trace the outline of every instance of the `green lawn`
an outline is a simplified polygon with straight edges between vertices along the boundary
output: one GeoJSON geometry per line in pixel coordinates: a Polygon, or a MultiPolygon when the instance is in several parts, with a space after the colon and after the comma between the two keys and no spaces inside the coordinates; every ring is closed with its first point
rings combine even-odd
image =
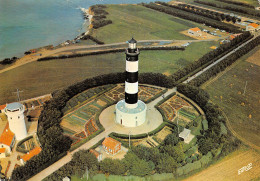
{"type": "MultiPolygon", "coordinates": [[[[123,72],[125,69],[125,53],[115,53],[113,54],[97,55],[75,58],[60,60],[56,60],[37,62],[30,63],[1,74],[0,79],[0,83],[5,86],[0,86],[0,104],[3,104],[7,102],[16,101],[16,96],[12,93],[18,88],[24,91],[20,94],[22,99],[26,99],[50,93],[55,90],[59,89],[90,77],[113,72],[123,72]]],[[[184,51],[142,51],[139,56],[140,64],[139,72],[148,72],[173,73],[178,69],[188,64],[188,63],[196,60],[207,52],[211,50],[209,47],[213,45],[217,45],[218,42],[212,41],[214,42],[201,42],[193,43],[184,51]],[[200,51],[196,50],[200,49],[200,51]]]]}
{"type": "Polygon", "coordinates": [[[92,35],[98,39],[107,43],[124,42],[128,40],[133,36],[136,40],[167,39],[179,39],[177,40],[192,39],[178,32],[185,30],[187,30],[192,27],[198,27],[203,28],[204,26],[200,24],[190,21],[178,18],[156,11],[146,8],[140,5],[107,5],[106,11],[108,12],[107,19],[111,19],[113,23],[105,26],[93,31],[92,35]]]}
{"type": "Polygon", "coordinates": [[[245,60],[255,52],[260,50],[260,45],[251,52],[245,56],[238,60],[238,62],[232,69],[227,72],[222,76],[212,83],[207,86],[206,89],[209,93],[213,102],[218,104],[227,115],[231,123],[232,128],[245,139],[258,146],[260,146],[260,137],[259,133],[260,127],[260,94],[259,90],[260,84],[260,67],[245,60]],[[247,80],[247,85],[245,95],[242,94],[247,80]],[[223,96],[222,101],[220,96],[223,96]],[[250,119],[249,115],[253,116],[250,119]]]}
{"type": "Polygon", "coordinates": [[[185,66],[191,62],[198,60],[201,57],[206,53],[212,49],[208,48],[214,45],[217,46],[218,44],[217,42],[213,41],[209,42],[205,42],[193,43],[189,46],[187,47],[185,51],[143,51],[140,53],[139,60],[140,67],[139,70],[141,72],[152,72],[167,73],[171,74],[175,72],[179,69],[185,66]],[[200,51],[197,50],[200,49],[200,51]]]}

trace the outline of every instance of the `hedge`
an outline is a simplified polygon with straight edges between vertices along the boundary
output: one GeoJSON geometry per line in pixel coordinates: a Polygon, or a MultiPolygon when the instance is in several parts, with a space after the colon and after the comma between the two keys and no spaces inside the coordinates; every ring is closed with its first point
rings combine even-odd
{"type": "Polygon", "coordinates": [[[163,91],[161,92],[158,94],[157,94],[151,98],[149,99],[147,100],[149,101],[143,101],[147,104],[153,101],[164,94],[169,90],[167,89],[163,89],[165,90],[161,90],[163,91]]]}
{"type": "Polygon", "coordinates": [[[165,102],[169,99],[175,95],[176,95],[176,92],[174,92],[170,94],[158,102],[155,106],[156,107],[160,106],[161,104],[165,102]]]}
{"type": "MultiPolygon", "coordinates": [[[[166,122],[164,122],[155,129],[154,130],[147,133],[140,134],[136,135],[130,135],[130,138],[133,139],[141,139],[147,137],[147,135],[151,136],[157,133],[162,130],[165,126],[168,126],[174,129],[175,129],[176,125],[172,123],[166,122]]],[[[113,132],[109,134],[111,135],[111,136],[122,139],[128,139],[129,137],[129,135],[125,134],[121,134],[113,132]]]]}
{"type": "MultiPolygon", "coordinates": [[[[65,55],[53,56],[45,57],[37,59],[37,61],[45,61],[55,59],[60,59],[73,58],[86,56],[95,55],[105,54],[112,53],[124,52],[125,50],[125,48],[115,48],[117,49],[104,50],[96,51],[85,53],[76,53],[69,55],[65,55]]],[[[138,49],[140,50],[186,50],[182,47],[173,46],[171,47],[162,46],[158,47],[142,47],[138,49]]]]}
{"type": "Polygon", "coordinates": [[[83,139],[79,142],[71,146],[71,148],[69,150],[70,152],[73,151],[78,148],[84,144],[88,141],[90,140],[99,134],[104,131],[104,128],[102,128],[100,129],[89,136],[87,138],[83,139]]]}

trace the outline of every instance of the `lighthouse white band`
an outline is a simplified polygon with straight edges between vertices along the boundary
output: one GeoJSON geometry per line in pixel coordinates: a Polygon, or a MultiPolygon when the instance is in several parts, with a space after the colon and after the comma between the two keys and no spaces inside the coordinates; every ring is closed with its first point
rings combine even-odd
{"type": "Polygon", "coordinates": [[[125,82],[125,92],[130,94],[134,94],[138,93],[138,82],[132,83],[125,82]]]}
{"type": "Polygon", "coordinates": [[[124,103],[126,104],[124,105],[128,108],[132,109],[136,108],[138,104],[137,103],[133,104],[124,103]]]}
{"type": "Polygon", "coordinates": [[[137,72],[138,70],[138,61],[126,61],[126,71],[129,72],[137,72]]]}
{"type": "Polygon", "coordinates": [[[129,48],[132,49],[136,49],[136,43],[129,43],[129,48]]]}

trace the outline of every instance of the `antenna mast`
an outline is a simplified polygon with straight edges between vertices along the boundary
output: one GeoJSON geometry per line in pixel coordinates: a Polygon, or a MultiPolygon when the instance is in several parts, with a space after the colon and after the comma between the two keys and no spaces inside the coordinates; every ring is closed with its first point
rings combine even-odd
{"type": "Polygon", "coordinates": [[[18,87],[16,92],[12,92],[15,94],[17,94],[17,101],[20,102],[21,101],[20,97],[20,93],[24,91],[19,91],[18,87]]]}

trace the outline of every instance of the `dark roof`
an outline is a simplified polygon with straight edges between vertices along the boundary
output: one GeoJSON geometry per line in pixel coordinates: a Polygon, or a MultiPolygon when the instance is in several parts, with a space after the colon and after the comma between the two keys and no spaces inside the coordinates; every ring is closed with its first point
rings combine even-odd
{"type": "Polygon", "coordinates": [[[132,39],[127,42],[129,43],[137,43],[137,42],[132,36],[132,39]]]}

